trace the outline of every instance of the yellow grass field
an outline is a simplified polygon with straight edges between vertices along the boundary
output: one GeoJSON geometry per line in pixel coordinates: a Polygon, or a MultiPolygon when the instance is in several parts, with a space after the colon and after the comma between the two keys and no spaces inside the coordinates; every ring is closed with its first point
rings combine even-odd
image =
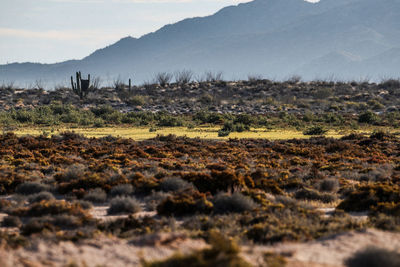
{"type": "MultiPolygon", "coordinates": [[[[166,135],[173,134],[177,136],[186,136],[191,138],[216,139],[243,138],[255,138],[275,140],[281,140],[297,138],[310,138],[310,136],[303,135],[302,131],[298,131],[294,129],[276,129],[272,130],[260,129],[253,129],[250,131],[238,133],[239,132],[234,132],[226,137],[218,137],[218,127],[201,127],[190,129],[186,127],[177,127],[161,128],[154,132],[150,132],[148,127],[129,127],[118,126],[114,127],[92,128],[74,128],[62,127],[58,128],[50,127],[40,127],[18,128],[13,130],[14,133],[18,135],[38,135],[43,134],[48,135],[52,135],[67,131],[72,131],[83,135],[87,137],[102,137],[110,135],[125,138],[131,138],[135,140],[143,140],[155,137],[158,135],[166,135]]],[[[351,131],[337,131],[331,130],[324,136],[328,137],[339,138],[349,133],[354,132],[370,134],[374,129],[361,129],[363,130],[351,131]]]]}

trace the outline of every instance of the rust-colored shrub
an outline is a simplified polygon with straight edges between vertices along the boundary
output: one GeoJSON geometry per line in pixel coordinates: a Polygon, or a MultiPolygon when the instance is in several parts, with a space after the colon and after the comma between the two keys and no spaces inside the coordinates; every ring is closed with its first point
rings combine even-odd
{"type": "Polygon", "coordinates": [[[382,207],[386,210],[381,203],[400,203],[400,190],[398,185],[396,185],[385,183],[372,183],[374,184],[363,185],[358,187],[353,191],[347,195],[345,199],[338,205],[337,209],[342,209],[346,211],[369,211],[378,209],[378,207],[382,207]]]}
{"type": "Polygon", "coordinates": [[[10,212],[12,215],[26,217],[38,217],[48,215],[52,215],[67,214],[79,216],[86,216],[86,212],[81,208],[79,204],[71,203],[67,202],[64,200],[44,200],[38,203],[34,203],[29,206],[15,209],[10,212]]]}
{"type": "Polygon", "coordinates": [[[208,202],[206,195],[197,191],[189,190],[184,192],[180,192],[172,196],[168,197],[157,206],[157,212],[159,215],[170,216],[174,215],[175,216],[182,216],[189,215],[197,213],[209,213],[212,211],[213,205],[209,200],[208,202]]]}

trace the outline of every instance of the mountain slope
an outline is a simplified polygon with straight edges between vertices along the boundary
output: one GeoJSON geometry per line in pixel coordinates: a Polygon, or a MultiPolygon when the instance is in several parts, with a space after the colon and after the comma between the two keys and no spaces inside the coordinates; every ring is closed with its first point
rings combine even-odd
{"type": "Polygon", "coordinates": [[[28,80],[32,79],[65,80],[77,69],[101,76],[105,79],[111,79],[119,75],[123,78],[132,77],[138,82],[148,79],[155,73],[162,71],[174,71],[186,68],[200,73],[206,70],[222,70],[226,77],[244,78],[251,73],[257,73],[276,78],[283,78],[296,73],[308,79],[333,75],[339,78],[351,79],[366,76],[374,78],[395,75],[400,66],[400,56],[397,49],[400,38],[400,0],[322,0],[318,3],[314,4],[300,0],[255,0],[255,1],[225,8],[209,17],[187,19],[174,24],[168,25],[153,33],[148,34],[138,39],[127,37],[110,46],[96,51],[80,61],[71,61],[55,64],[40,65],[36,64],[13,64],[0,66],[0,80],[28,80]]]}

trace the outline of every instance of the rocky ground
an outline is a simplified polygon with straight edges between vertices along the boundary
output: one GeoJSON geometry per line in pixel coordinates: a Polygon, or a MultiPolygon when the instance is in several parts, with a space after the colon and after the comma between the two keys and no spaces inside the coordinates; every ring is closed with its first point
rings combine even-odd
{"type": "Polygon", "coordinates": [[[79,107],[89,107],[101,105],[110,105],[114,108],[124,112],[133,111],[149,111],[153,112],[164,111],[175,114],[186,114],[204,110],[223,113],[241,113],[260,114],[284,111],[295,113],[338,111],[347,113],[356,112],[360,108],[369,108],[379,111],[395,111],[399,110],[398,91],[400,85],[399,81],[389,81],[379,84],[363,82],[309,82],[305,83],[297,81],[277,82],[266,80],[227,82],[223,81],[209,82],[192,82],[184,85],[175,83],[162,86],[155,84],[149,84],[141,86],[135,86],[130,89],[124,86],[112,88],[93,89],[85,99],[81,100],[68,88],[60,88],[49,91],[41,89],[19,89],[3,87],[0,91],[0,110],[7,110],[11,108],[30,108],[49,104],[53,101],[59,101],[79,107]]]}

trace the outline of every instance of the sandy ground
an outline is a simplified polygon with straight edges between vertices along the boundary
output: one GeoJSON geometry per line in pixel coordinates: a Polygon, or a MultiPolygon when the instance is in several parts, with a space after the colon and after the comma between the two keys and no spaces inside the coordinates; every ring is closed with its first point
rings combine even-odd
{"type": "Polygon", "coordinates": [[[183,234],[175,233],[177,234],[158,234],[150,235],[145,238],[130,241],[115,238],[105,237],[93,240],[88,240],[78,245],[71,242],[60,242],[59,244],[49,246],[43,241],[36,241],[31,246],[11,251],[0,250],[0,266],[5,267],[48,267],[65,266],[69,264],[76,264],[76,266],[85,266],[89,267],[102,266],[116,267],[139,266],[142,260],[152,261],[169,257],[179,250],[182,253],[188,253],[196,249],[201,249],[207,246],[203,240],[197,240],[189,239],[183,234]]]}
{"type": "MultiPolygon", "coordinates": [[[[184,254],[207,247],[206,243],[202,240],[191,239],[185,233],[166,233],[162,234],[154,234],[131,240],[125,240],[108,237],[102,237],[97,239],[84,241],[80,244],[74,244],[70,242],[64,242],[50,246],[42,241],[36,241],[30,247],[17,249],[12,251],[0,250],[0,267],[42,267],[46,266],[59,267],[74,263],[78,266],[92,267],[103,266],[115,267],[140,266],[142,260],[152,261],[166,258],[179,251],[184,254]]],[[[288,267],[341,267],[346,259],[359,250],[372,245],[400,252],[400,234],[391,233],[370,229],[363,232],[351,232],[338,235],[328,238],[307,243],[284,243],[273,246],[244,246],[241,255],[255,266],[265,266],[263,259],[264,253],[271,252],[285,256],[288,261],[288,267]]]]}
{"type": "MultiPolygon", "coordinates": [[[[115,220],[119,218],[126,218],[130,215],[127,214],[123,215],[107,215],[107,211],[109,207],[108,205],[97,205],[99,206],[94,206],[90,211],[91,216],[96,219],[99,219],[103,221],[111,221],[115,220]]],[[[157,215],[157,211],[141,211],[134,214],[133,214],[135,218],[149,217],[153,217],[157,215]]]]}
{"type": "MultiPolygon", "coordinates": [[[[111,267],[140,266],[143,260],[150,261],[164,259],[169,257],[178,252],[185,254],[208,246],[203,240],[192,239],[186,233],[159,233],[127,240],[106,236],[101,236],[96,239],[82,241],[82,243],[76,244],[69,242],[61,242],[56,245],[50,245],[41,240],[35,240],[29,247],[6,251],[0,244],[0,267],[62,267],[66,266],[99,267],[111,267]]],[[[356,252],[368,246],[375,246],[400,252],[400,233],[392,233],[371,229],[361,232],[349,232],[306,243],[283,243],[272,246],[244,246],[241,253],[244,258],[255,266],[265,266],[263,255],[267,252],[284,256],[288,262],[288,267],[342,267],[345,260],[356,252]]],[[[90,210],[91,215],[95,218],[106,221],[125,217],[129,215],[107,216],[108,206],[99,205],[90,210]]],[[[156,216],[156,211],[143,211],[135,214],[135,217],[156,216]]],[[[353,218],[364,220],[367,216],[363,213],[352,214],[353,218]]],[[[333,212],[334,208],[320,208],[328,217],[333,212]]],[[[0,222],[7,214],[0,213],[0,222]]],[[[1,232],[7,228],[0,228],[1,232]]],[[[13,230],[8,227],[8,231],[13,230]]]]}
{"type": "Polygon", "coordinates": [[[244,257],[249,259],[254,265],[262,266],[262,260],[261,256],[266,252],[271,252],[285,256],[288,260],[288,267],[340,267],[344,266],[344,261],[358,251],[370,246],[374,246],[400,252],[400,233],[395,233],[385,232],[373,229],[369,229],[362,232],[350,232],[337,235],[327,238],[307,243],[279,244],[272,247],[265,246],[245,247],[243,251],[244,257]]]}

